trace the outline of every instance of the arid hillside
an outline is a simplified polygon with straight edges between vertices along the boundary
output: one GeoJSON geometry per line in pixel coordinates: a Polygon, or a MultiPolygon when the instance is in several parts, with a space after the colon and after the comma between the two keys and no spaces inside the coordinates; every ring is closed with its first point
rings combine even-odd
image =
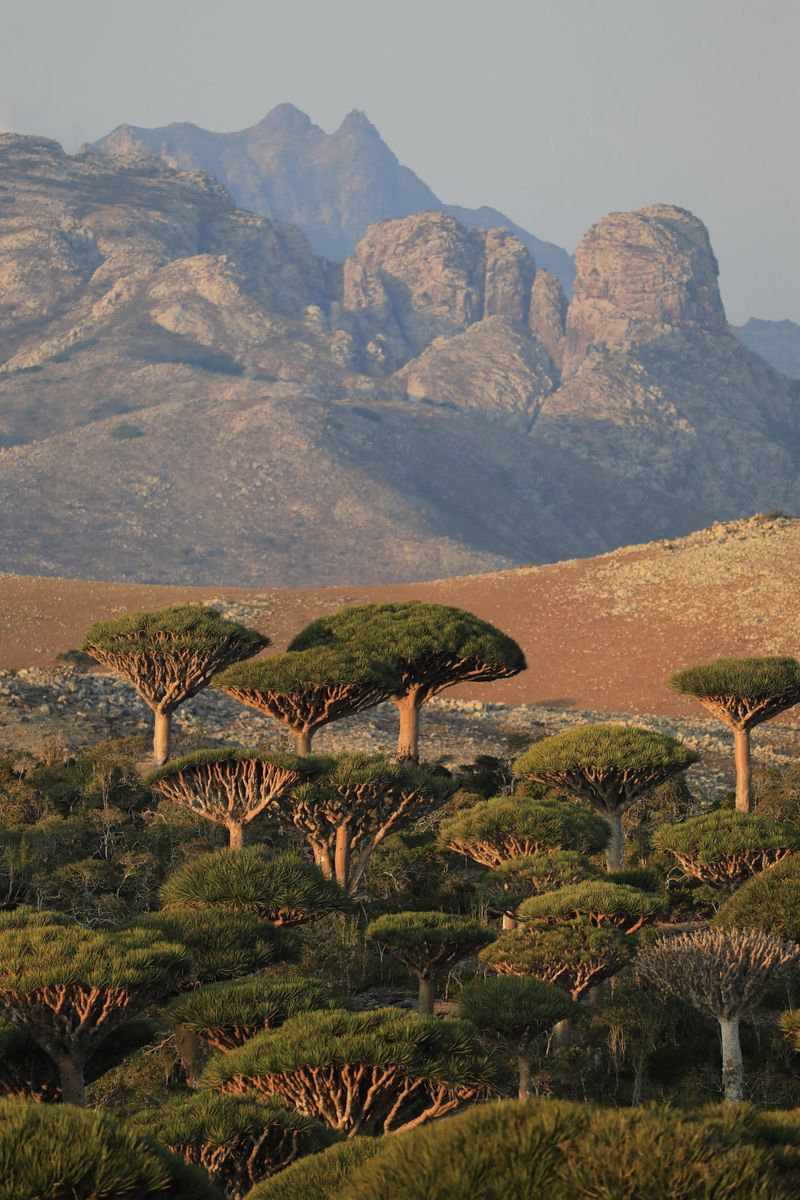
{"type": "Polygon", "coordinates": [[[426,583],[357,588],[261,591],[210,587],[201,589],[0,576],[0,669],[55,665],[56,655],[77,646],[89,623],[123,609],[162,606],[184,600],[212,602],[270,635],[278,651],[312,617],[347,604],[413,598],[466,607],[510,632],[523,646],[530,669],[514,679],[478,687],[453,689],[452,696],[508,704],[639,714],[687,715],[697,710],[663,685],[667,675],[681,666],[720,654],[800,654],[800,521],[779,517],[756,517],[745,521],[722,523],[679,540],[623,548],[602,557],[426,583]]]}

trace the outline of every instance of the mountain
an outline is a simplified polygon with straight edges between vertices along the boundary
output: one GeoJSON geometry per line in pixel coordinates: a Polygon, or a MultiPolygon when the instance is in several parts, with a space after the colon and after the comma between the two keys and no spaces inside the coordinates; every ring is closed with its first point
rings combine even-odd
{"type": "Polygon", "coordinates": [[[425,579],[593,554],[638,541],[679,535],[717,519],[800,504],[800,384],[780,375],[735,338],[725,320],[716,283],[717,266],[703,224],[685,210],[663,205],[605,217],[588,231],[577,252],[574,296],[568,304],[557,277],[535,265],[524,245],[508,230],[468,230],[447,212],[422,213],[372,225],[344,265],[318,258],[298,228],[239,210],[220,183],[197,171],[177,171],[157,159],[69,156],[49,140],[3,134],[0,138],[0,447],[0,569],[40,575],[274,587],[425,579]]]}
{"type": "Polygon", "coordinates": [[[774,321],[751,318],[744,326],[734,327],[734,333],[747,346],[784,374],[796,379],[800,379],[800,325],[789,320],[774,321]]]}
{"type": "Polygon", "coordinates": [[[509,227],[532,254],[538,265],[553,271],[568,290],[574,273],[571,257],[563,249],[529,234],[493,208],[470,209],[445,205],[409,168],[402,166],[365,114],[354,109],[335,132],[328,135],[292,104],[280,104],[254,127],[231,133],[214,133],[189,123],[175,123],[154,130],[122,125],[89,148],[116,157],[154,156],[175,168],[204,171],[225,185],[239,206],[265,217],[295,224],[306,234],[315,252],[337,262],[347,259],[372,223],[428,211],[450,212],[466,229],[509,227]]]}

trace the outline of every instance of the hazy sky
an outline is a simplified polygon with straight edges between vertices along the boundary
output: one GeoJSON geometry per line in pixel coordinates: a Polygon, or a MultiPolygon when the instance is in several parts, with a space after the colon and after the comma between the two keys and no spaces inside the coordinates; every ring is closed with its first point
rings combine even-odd
{"type": "Polygon", "coordinates": [[[218,131],[254,125],[275,104],[290,100],[330,132],[351,108],[363,109],[398,156],[448,202],[469,206],[492,204],[534,233],[572,249],[588,226],[604,213],[662,200],[691,209],[707,223],[720,264],[722,288],[730,319],[738,323],[750,316],[800,319],[800,185],[798,52],[800,48],[800,0],[392,0],[14,0],[0,0],[0,128],[57,137],[70,150],[122,123],[152,126],[185,119],[218,131]]]}

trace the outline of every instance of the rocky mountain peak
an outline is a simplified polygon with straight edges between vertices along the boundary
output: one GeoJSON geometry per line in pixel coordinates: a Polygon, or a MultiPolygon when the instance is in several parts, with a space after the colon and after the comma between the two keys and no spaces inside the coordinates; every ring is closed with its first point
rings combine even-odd
{"type": "Polygon", "coordinates": [[[255,128],[266,129],[277,132],[302,135],[314,127],[309,117],[293,104],[286,102],[273,107],[259,123],[255,128]]]}
{"type": "Polygon", "coordinates": [[[604,344],[612,349],[625,349],[677,330],[693,328],[719,332],[728,328],[717,282],[718,268],[705,225],[687,210],[664,204],[654,204],[631,213],[609,213],[589,229],[575,253],[576,275],[567,320],[566,371],[575,368],[591,345],[604,344]]]}

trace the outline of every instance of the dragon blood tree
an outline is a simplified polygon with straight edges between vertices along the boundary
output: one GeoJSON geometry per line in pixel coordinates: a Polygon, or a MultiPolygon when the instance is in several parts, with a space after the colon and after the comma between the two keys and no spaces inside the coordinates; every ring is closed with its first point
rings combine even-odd
{"type": "Polygon", "coordinates": [[[526,668],[523,652],[510,637],[473,614],[457,608],[417,601],[347,607],[336,613],[316,619],[297,635],[289,645],[290,651],[329,646],[344,647],[375,661],[384,662],[401,677],[399,685],[391,697],[399,711],[400,727],[397,754],[399,759],[417,762],[419,758],[419,712],[425,702],[443,690],[460,683],[488,682],[516,675],[526,668]]]}
{"type": "Polygon", "coordinates": [[[590,989],[616,974],[631,960],[635,952],[634,939],[628,937],[619,929],[610,925],[598,926],[576,920],[550,925],[529,925],[502,933],[499,939],[480,952],[480,959],[500,974],[529,976],[566,990],[576,1002],[590,989]]]}
{"type": "Polygon", "coordinates": [[[131,1125],[148,1133],[162,1146],[188,1163],[203,1169],[228,1200],[242,1200],[254,1185],[284,1169],[306,1154],[315,1153],[331,1145],[335,1137],[329,1127],[292,1109],[276,1098],[263,1099],[201,1091],[185,1097],[177,1097],[159,1107],[139,1112],[131,1120],[131,1125]]]}
{"type": "Polygon", "coordinates": [[[766,816],[721,809],[674,824],[662,826],[653,833],[652,844],[655,849],[671,853],[686,876],[723,891],[732,891],[751,876],[774,865],[800,848],[800,827],[791,822],[774,820],[766,816]]]}
{"type": "Polygon", "coordinates": [[[750,734],[752,729],[800,702],[800,663],[789,657],[767,657],[763,658],[723,658],[682,670],[669,678],[668,685],[682,694],[692,696],[733,730],[736,771],[736,809],[746,813],[751,811],[752,803],[750,734]]]}
{"type": "Polygon", "coordinates": [[[0,914],[0,1008],[14,1023],[27,1031],[58,1068],[64,1101],[81,1106],[85,1103],[84,1072],[88,1061],[108,1036],[142,1009],[177,986],[188,973],[188,956],[184,946],[163,940],[157,932],[139,929],[110,933],[78,925],[57,914],[19,910],[0,914]]]}
{"type": "Polygon", "coordinates": [[[437,977],[443,968],[474,955],[492,940],[493,934],[486,926],[468,918],[441,912],[406,912],[381,916],[368,926],[365,934],[367,942],[387,951],[417,977],[419,984],[419,1013],[433,1015],[437,977]]]}
{"type": "Polygon", "coordinates": [[[161,766],[169,757],[171,715],[179,705],[206,687],[214,675],[235,661],[251,657],[270,644],[269,638],[236,622],[225,619],[214,610],[200,605],[180,605],[153,612],[131,612],[96,623],[85,634],[82,650],[130,682],[154,713],[154,763],[161,766]]]}
{"type": "Polygon", "coordinates": [[[243,848],[245,826],[258,816],[273,807],[294,785],[310,777],[319,768],[318,761],[287,754],[229,747],[224,749],[201,750],[164,765],[153,772],[145,780],[146,785],[161,796],[193,813],[227,829],[232,850],[243,848]]]}
{"type": "Polygon", "coordinates": [[[220,1200],[221,1194],[204,1173],[163,1148],[149,1136],[111,1114],[98,1110],[82,1110],[69,1105],[56,1105],[0,1100],[0,1176],[3,1200],[167,1200],[220,1200]]]}
{"type": "Polygon", "coordinates": [[[535,742],[514,764],[515,775],[547,786],[559,788],[590,804],[608,823],[610,834],[607,856],[608,870],[620,869],[623,864],[622,815],[636,799],[697,762],[699,756],[674,738],[640,727],[606,723],[584,725],[535,742]]]}
{"type": "Polygon", "coordinates": [[[258,1033],[276,1028],[297,1014],[334,1007],[333,991],[321,981],[305,978],[277,979],[262,975],[219,982],[186,992],[172,999],[161,1012],[165,1022],[194,1031],[205,1051],[226,1052],[239,1046],[258,1033]]]}
{"type": "Polygon", "coordinates": [[[442,845],[453,852],[464,855],[489,868],[497,868],[514,859],[553,850],[568,850],[584,855],[596,854],[606,849],[609,835],[607,823],[592,812],[573,804],[547,798],[536,799],[522,795],[493,797],[462,809],[441,823],[440,838],[442,845]]]}
{"type": "Polygon", "coordinates": [[[246,1200],[312,1200],[331,1200],[338,1195],[354,1170],[382,1149],[385,1143],[383,1139],[364,1136],[356,1136],[334,1143],[323,1151],[304,1157],[276,1176],[271,1177],[255,1187],[246,1200]]]}
{"type": "Polygon", "coordinates": [[[440,1021],[431,1017],[386,1009],[359,1013],[338,1010],[297,1015],[277,1029],[261,1033],[238,1048],[210,1060],[201,1084],[226,1093],[281,1097],[303,1115],[318,1118],[346,1136],[388,1134],[408,1130],[453,1111],[470,1100],[485,1098],[494,1089],[494,1067],[484,1054],[476,1030],[459,1020],[440,1021]]]}
{"type": "Polygon", "coordinates": [[[329,770],[309,783],[293,787],[272,808],[280,819],[292,823],[305,838],[319,867],[327,878],[334,878],[346,894],[351,895],[358,886],[373,851],[387,836],[446,802],[453,790],[449,779],[420,767],[390,761],[379,755],[345,754],[333,760],[329,770]]]}
{"type": "Polygon", "coordinates": [[[611,926],[628,935],[636,933],[645,925],[665,915],[666,906],[659,896],[628,885],[598,879],[578,883],[540,894],[523,901],[518,908],[518,915],[521,921],[543,924],[583,921],[597,927],[611,926]]]}
{"type": "Polygon", "coordinates": [[[517,920],[517,910],[523,901],[535,895],[602,876],[602,871],[584,855],[568,850],[544,850],[533,854],[512,858],[486,873],[478,883],[478,891],[489,912],[502,915],[504,929],[514,928],[517,920]]]}
{"type": "Polygon", "coordinates": [[[375,661],[340,646],[317,646],[304,651],[294,651],[254,662],[239,662],[230,667],[214,680],[214,686],[243,703],[279,721],[290,729],[295,738],[298,755],[309,755],[315,731],[329,723],[374,707],[396,693],[400,685],[400,675],[386,662],[375,661]]]}
{"type": "Polygon", "coordinates": [[[514,975],[501,975],[464,985],[459,998],[460,1014],[479,1029],[495,1034],[512,1042],[516,1048],[520,1099],[526,1099],[530,1090],[530,1050],[534,1039],[572,1016],[577,1010],[575,1003],[564,991],[537,979],[514,975]]]}
{"type": "Polygon", "coordinates": [[[720,928],[735,928],[761,932],[775,935],[787,941],[800,943],[800,855],[793,854],[744,882],[718,909],[713,923],[720,928]]]}
{"type": "Polygon", "coordinates": [[[800,961],[800,946],[767,934],[734,930],[706,929],[676,936],[665,937],[640,952],[637,963],[641,975],[665,993],[677,996],[691,1006],[715,1017],[719,1023],[722,1049],[722,1081],[725,1101],[734,1102],[744,1099],[744,1074],[739,1031],[741,1019],[753,1014],[770,989],[797,972],[800,961]]]}
{"type": "Polygon", "coordinates": [[[325,877],[318,867],[290,853],[275,854],[263,846],[257,845],[237,850],[223,849],[195,856],[170,875],[160,890],[164,909],[210,909],[251,913],[276,925],[289,927],[304,924],[332,913],[346,911],[350,905],[335,881],[325,877]]]}

